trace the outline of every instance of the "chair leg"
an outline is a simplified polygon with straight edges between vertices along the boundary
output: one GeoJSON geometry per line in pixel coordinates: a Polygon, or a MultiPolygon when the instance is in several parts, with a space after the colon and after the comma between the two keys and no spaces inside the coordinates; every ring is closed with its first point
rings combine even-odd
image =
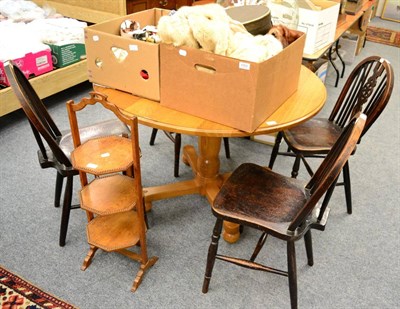
{"type": "MultiPolygon", "coordinates": [[[[174,143],[174,177],[179,177],[179,166],[180,160],[181,140],[181,134],[177,133],[176,133],[174,138],[173,139],[171,134],[167,134],[167,135],[174,143]]],[[[230,159],[230,154],[229,139],[227,138],[223,138],[224,142],[225,152],[226,158],[230,159]]],[[[153,128],[151,135],[150,141],[150,145],[154,145],[155,140],[158,130],[158,129],[153,128]]]]}
{"type": "Polygon", "coordinates": [[[225,137],[223,139],[224,143],[225,153],[226,158],[229,159],[230,157],[230,153],[229,138],[225,137]]]}
{"type": "Polygon", "coordinates": [[[181,134],[177,133],[175,134],[174,149],[175,154],[174,167],[174,177],[179,177],[179,170],[180,158],[181,140],[181,134]]]}
{"type": "Polygon", "coordinates": [[[291,304],[291,308],[293,309],[297,309],[298,305],[297,304],[297,276],[296,265],[295,246],[294,241],[288,241],[287,244],[287,254],[288,270],[289,288],[291,304]]]}
{"type": "Polygon", "coordinates": [[[297,154],[292,168],[291,177],[293,178],[297,178],[299,169],[300,168],[301,156],[302,155],[297,154]]]}
{"type": "Polygon", "coordinates": [[[62,193],[63,179],[64,177],[59,173],[57,171],[56,182],[55,191],[54,206],[58,208],[59,206],[60,208],[61,191],[62,193]]]}
{"type": "Polygon", "coordinates": [[[312,237],[311,230],[309,230],[305,233],[304,238],[305,243],[307,258],[308,264],[309,266],[313,266],[313,254],[312,241],[312,237]]]}
{"type": "Polygon", "coordinates": [[[61,224],[60,233],[59,244],[61,247],[65,246],[67,232],[70,214],[72,197],[73,183],[73,176],[71,176],[73,175],[67,176],[67,181],[65,190],[64,195],[63,207],[62,211],[61,224]]]}
{"type": "Polygon", "coordinates": [[[268,234],[264,232],[260,237],[255,249],[250,259],[250,261],[254,262],[259,253],[264,245],[267,238],[268,234]]]}
{"type": "Polygon", "coordinates": [[[268,166],[271,170],[272,169],[276,158],[278,154],[279,149],[283,134],[281,133],[283,132],[278,132],[278,133],[275,140],[275,144],[274,144],[272,152],[270,157],[270,161],[268,166]]]}
{"type": "Polygon", "coordinates": [[[151,135],[150,142],[149,144],[152,145],[154,145],[155,140],[158,130],[159,129],[153,128],[151,135]]]}
{"type": "Polygon", "coordinates": [[[350,175],[349,162],[347,161],[343,168],[343,172],[344,184],[346,200],[347,210],[348,214],[352,214],[352,207],[351,188],[350,175]]]}
{"type": "Polygon", "coordinates": [[[214,227],[213,232],[211,243],[209,247],[205,275],[203,283],[202,292],[207,294],[208,290],[210,281],[215,261],[218,248],[218,243],[222,229],[223,220],[221,219],[217,219],[214,227]]]}
{"type": "Polygon", "coordinates": [[[336,186],[336,185],[338,178],[336,178],[325,194],[325,196],[320,208],[320,212],[318,217],[318,221],[321,221],[323,217],[325,211],[336,186]]]}
{"type": "Polygon", "coordinates": [[[299,155],[301,156],[301,160],[303,163],[308,173],[311,177],[315,174],[314,173],[312,169],[303,155],[299,155]]]}

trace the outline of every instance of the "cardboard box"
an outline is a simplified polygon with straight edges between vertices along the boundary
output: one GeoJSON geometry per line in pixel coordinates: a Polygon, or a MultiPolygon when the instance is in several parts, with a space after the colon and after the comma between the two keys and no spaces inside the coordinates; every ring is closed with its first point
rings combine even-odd
{"type": "MultiPolygon", "coordinates": [[[[25,54],[23,57],[19,58],[13,59],[14,63],[20,68],[24,75],[28,78],[41,75],[48,72],[53,70],[52,60],[51,53],[50,49],[45,49],[38,52],[25,54]]],[[[0,60],[0,84],[7,86],[9,86],[9,83],[4,71],[4,63],[0,60]]]]}
{"type": "MultiPolygon", "coordinates": [[[[372,19],[376,17],[378,2],[379,4],[379,0],[378,0],[372,4],[371,8],[371,12],[370,19],[372,19]]],[[[372,1],[374,0],[369,0],[372,1]]]]}
{"type": "Polygon", "coordinates": [[[57,45],[51,44],[47,44],[51,49],[53,65],[59,68],[67,66],[77,62],[87,57],[86,56],[85,45],[80,43],[72,43],[74,44],[57,45]]]}
{"type": "Polygon", "coordinates": [[[345,64],[352,64],[354,61],[356,56],[357,48],[360,37],[358,34],[352,34],[352,33],[348,31],[342,35],[339,41],[339,52],[345,64]]]}
{"type": "Polygon", "coordinates": [[[301,0],[299,3],[299,17],[298,30],[306,33],[306,41],[304,51],[307,54],[312,54],[316,52],[334,41],[339,12],[340,4],[336,2],[323,0],[311,0],[315,7],[320,8],[320,10],[309,9],[302,5],[301,0]]]}
{"type": "Polygon", "coordinates": [[[315,73],[324,84],[325,82],[328,71],[328,68],[329,64],[328,60],[320,58],[315,64],[316,69],[315,72],[315,73]]]}
{"type": "Polygon", "coordinates": [[[373,6],[371,6],[365,11],[364,12],[362,16],[359,20],[359,29],[363,31],[366,31],[369,23],[370,22],[373,11],[373,6]]]}
{"type": "Polygon", "coordinates": [[[366,31],[360,30],[358,26],[359,25],[353,25],[348,31],[351,35],[355,35],[359,37],[358,38],[356,50],[355,55],[357,56],[361,51],[364,46],[364,45],[366,38],[366,31]]]}
{"type": "Polygon", "coordinates": [[[128,20],[133,20],[139,22],[142,27],[149,25],[157,25],[158,21],[163,15],[167,15],[170,11],[161,9],[150,9],[114,19],[106,22],[93,25],[85,28],[85,40],[89,79],[92,82],[128,92],[139,96],[158,101],[160,100],[159,57],[159,44],[150,43],[120,36],[120,26],[123,21],[128,20]]]}
{"type": "Polygon", "coordinates": [[[161,105],[197,116],[251,133],[288,98],[297,90],[301,66],[302,57],[305,40],[305,35],[303,35],[277,55],[261,63],[247,62],[186,47],[177,48],[171,45],[160,44],[161,70],[161,105]]]}
{"type": "Polygon", "coordinates": [[[346,3],[345,10],[347,14],[354,15],[358,13],[362,7],[368,0],[347,0],[346,3]]]}
{"type": "Polygon", "coordinates": [[[359,39],[357,43],[356,56],[360,54],[361,51],[364,46],[364,45],[366,38],[366,32],[361,32],[357,35],[359,35],[359,39]]]}
{"type": "Polygon", "coordinates": [[[327,58],[323,57],[322,57],[315,61],[302,60],[304,61],[301,63],[317,75],[320,80],[324,83],[328,74],[329,63],[327,58]]]}

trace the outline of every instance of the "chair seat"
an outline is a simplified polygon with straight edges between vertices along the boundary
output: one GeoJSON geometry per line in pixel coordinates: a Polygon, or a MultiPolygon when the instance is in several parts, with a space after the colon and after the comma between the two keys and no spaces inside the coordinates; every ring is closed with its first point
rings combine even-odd
{"type": "MultiPolygon", "coordinates": [[[[125,135],[129,136],[130,132],[128,127],[123,123],[117,119],[112,119],[104,121],[86,127],[82,127],[79,131],[82,144],[89,139],[102,136],[114,135],[118,136],[125,135]]],[[[74,147],[71,132],[67,131],[62,137],[59,143],[60,147],[69,159],[74,147]]]]}
{"type": "Polygon", "coordinates": [[[340,135],[343,129],[328,119],[316,118],[317,119],[312,119],[304,123],[284,131],[284,138],[290,146],[295,152],[310,153],[316,154],[317,153],[324,154],[328,153],[340,135]]]}
{"type": "Polygon", "coordinates": [[[279,234],[286,234],[288,226],[295,216],[304,205],[307,199],[307,193],[305,189],[304,183],[298,180],[280,175],[267,168],[262,167],[251,163],[245,163],[238,167],[225,183],[214,201],[213,208],[214,215],[218,217],[229,218],[229,221],[240,223],[246,222],[246,225],[251,225],[259,229],[270,230],[272,225],[279,234]]]}

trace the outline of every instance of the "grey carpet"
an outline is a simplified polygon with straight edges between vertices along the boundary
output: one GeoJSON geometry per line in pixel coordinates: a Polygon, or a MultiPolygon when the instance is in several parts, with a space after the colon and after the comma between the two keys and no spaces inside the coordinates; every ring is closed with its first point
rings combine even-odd
{"type": "MultiPolygon", "coordinates": [[[[133,294],[130,289],[138,268],[138,264],[118,254],[99,251],[87,271],[81,271],[80,267],[88,249],[85,230],[86,216],[82,210],[72,210],[66,246],[62,248],[58,245],[61,210],[53,207],[54,170],[41,170],[37,162],[35,142],[27,122],[21,110],[0,118],[0,264],[47,291],[81,308],[290,308],[287,278],[245,269],[217,261],[208,294],[201,294],[207,252],[214,220],[207,202],[204,198],[195,195],[155,202],[149,217],[151,227],[147,232],[149,254],[160,258],[154,267],[147,272],[139,289],[133,294]]],[[[399,255],[400,251],[399,198],[400,175],[399,52],[398,48],[367,42],[356,62],[368,56],[377,54],[390,60],[395,70],[395,86],[391,100],[387,108],[365,137],[350,161],[353,197],[353,215],[346,214],[343,188],[336,188],[330,205],[332,209],[326,232],[313,231],[314,267],[307,266],[303,241],[297,242],[298,294],[299,308],[400,308],[399,255]]],[[[142,151],[143,184],[149,186],[169,182],[173,179],[173,144],[160,132],[153,147],[148,145],[151,129],[140,126],[140,135],[142,151]]],[[[272,147],[244,139],[230,138],[231,159],[227,160],[221,150],[221,171],[230,171],[244,161],[267,165],[272,147]]],[[[87,82],[44,100],[56,122],[63,128],[69,128],[65,104],[68,99],[80,100],[91,89],[87,82]]],[[[274,267],[286,268],[286,248],[283,242],[270,238],[258,258],[274,267]]],[[[221,240],[220,249],[248,257],[260,233],[245,229],[239,242],[231,246],[221,240]]],[[[330,110],[345,79],[340,80],[338,88],[334,88],[335,75],[330,71],[326,84],[329,98],[321,114],[326,115],[330,110]]],[[[290,176],[292,159],[278,157],[274,169],[290,176]]],[[[181,163],[181,179],[190,179],[190,169],[181,163]]],[[[108,117],[99,111],[92,114],[87,120],[108,117]]],[[[196,138],[184,135],[183,144],[196,142],[196,138]]],[[[299,176],[307,178],[304,168],[299,176]]],[[[81,186],[76,178],[75,189],[81,186]]],[[[346,69],[346,77],[350,70],[351,66],[346,69]]]]}

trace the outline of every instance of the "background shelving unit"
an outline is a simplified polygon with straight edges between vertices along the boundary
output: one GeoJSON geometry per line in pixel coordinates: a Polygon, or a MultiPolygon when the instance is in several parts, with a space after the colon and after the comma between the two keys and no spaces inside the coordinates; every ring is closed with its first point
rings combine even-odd
{"type": "MultiPolygon", "coordinates": [[[[65,16],[85,21],[91,23],[95,23],[100,22],[126,14],[126,0],[113,1],[109,0],[105,1],[86,1],[72,0],[52,1],[34,0],[34,2],[40,6],[48,5],[56,9],[57,12],[65,16]]],[[[63,68],[58,68],[52,71],[30,79],[31,84],[38,94],[40,98],[44,98],[88,80],[87,71],[86,59],[63,68]]],[[[0,90],[0,117],[21,108],[12,90],[9,87],[4,89],[0,90]]]]}
{"type": "MultiPolygon", "coordinates": [[[[97,23],[135,12],[155,7],[170,9],[174,9],[184,5],[191,5],[192,0],[172,0],[168,1],[162,0],[104,0],[96,1],[74,0],[55,0],[51,1],[43,0],[31,0],[41,7],[47,5],[53,8],[62,15],[90,23],[97,23]]],[[[62,68],[56,69],[48,73],[29,79],[32,85],[42,99],[73,86],[88,80],[86,60],[83,60],[75,64],[62,68]]],[[[12,90],[9,87],[4,89],[0,90],[0,117],[21,108],[12,90]]]]}

